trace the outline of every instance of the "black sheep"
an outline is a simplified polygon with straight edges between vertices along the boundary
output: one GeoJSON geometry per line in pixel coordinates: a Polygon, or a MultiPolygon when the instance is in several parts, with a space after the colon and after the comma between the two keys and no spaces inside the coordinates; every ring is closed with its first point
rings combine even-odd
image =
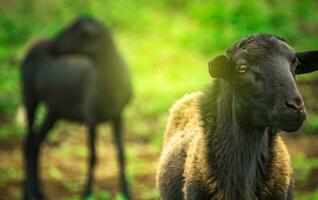
{"type": "Polygon", "coordinates": [[[295,73],[301,74],[318,69],[318,51],[297,53],[281,38],[267,34],[261,34],[243,39],[227,50],[226,55],[222,55],[215,58],[209,63],[209,71],[211,76],[217,78],[210,88],[202,93],[196,93],[185,97],[175,104],[171,111],[169,120],[165,135],[164,145],[161,156],[157,178],[161,200],[209,200],[293,200],[293,174],[290,162],[290,157],[285,145],[278,134],[280,130],[289,132],[298,130],[302,125],[306,117],[303,99],[298,90],[295,81],[295,73]]]}
{"type": "Polygon", "coordinates": [[[41,145],[56,122],[60,119],[85,123],[88,127],[88,141],[90,157],[89,160],[88,178],[84,195],[86,198],[91,192],[94,167],[96,162],[95,149],[96,128],[99,123],[107,121],[111,122],[113,126],[114,139],[118,152],[118,158],[120,169],[120,179],[123,192],[126,197],[130,199],[129,191],[125,174],[125,162],[122,123],[122,113],[131,96],[131,89],[130,74],[128,69],[118,52],[108,29],[95,20],[88,18],[79,18],[55,37],[51,40],[43,41],[33,46],[22,63],[21,70],[23,100],[27,110],[28,132],[25,141],[24,153],[26,177],[24,199],[46,199],[42,191],[38,171],[38,157],[41,149],[41,145]],[[34,127],[34,122],[37,108],[40,102],[44,102],[47,109],[47,113],[43,122],[39,128],[34,127]]]}

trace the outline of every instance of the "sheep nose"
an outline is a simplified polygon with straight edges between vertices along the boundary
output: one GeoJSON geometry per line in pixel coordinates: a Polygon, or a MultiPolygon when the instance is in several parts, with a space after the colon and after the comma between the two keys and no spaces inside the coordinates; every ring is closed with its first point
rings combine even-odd
{"type": "Polygon", "coordinates": [[[298,111],[298,112],[303,110],[304,106],[304,101],[301,99],[303,98],[297,97],[286,101],[286,103],[287,107],[296,110],[294,111],[298,111]]]}

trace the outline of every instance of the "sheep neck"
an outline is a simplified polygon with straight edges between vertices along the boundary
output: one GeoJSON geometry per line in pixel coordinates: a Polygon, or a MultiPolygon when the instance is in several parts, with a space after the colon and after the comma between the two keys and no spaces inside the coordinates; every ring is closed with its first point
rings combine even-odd
{"type": "Polygon", "coordinates": [[[254,199],[257,189],[267,177],[266,170],[270,162],[271,142],[272,133],[270,129],[266,128],[258,128],[241,125],[236,117],[234,108],[235,100],[233,93],[229,85],[224,81],[220,83],[220,79],[210,91],[208,91],[203,100],[202,108],[208,109],[207,106],[211,111],[202,111],[204,128],[206,131],[205,136],[207,152],[206,156],[210,167],[217,178],[227,199],[254,199]],[[204,102],[209,103],[209,105],[204,105],[204,102]]]}
{"type": "Polygon", "coordinates": [[[95,71],[93,79],[94,80],[93,87],[95,98],[94,98],[96,102],[93,103],[103,115],[106,113],[109,115],[117,114],[122,108],[129,101],[131,94],[130,74],[126,65],[119,54],[113,41],[110,39],[105,42],[101,43],[101,46],[94,52],[88,55],[91,59],[95,66],[95,71]],[[108,105],[112,105],[111,107],[108,105]]]}
{"type": "Polygon", "coordinates": [[[107,72],[104,74],[110,74],[119,73],[121,72],[123,67],[123,63],[117,50],[112,40],[106,42],[102,42],[100,48],[97,49],[95,53],[90,54],[90,56],[100,72],[107,72]]]}
{"type": "Polygon", "coordinates": [[[110,91],[106,94],[109,96],[109,92],[117,92],[121,90],[129,89],[130,85],[130,77],[129,72],[126,65],[119,54],[115,46],[115,45],[111,39],[107,40],[109,41],[103,43],[96,53],[92,53],[91,57],[96,66],[96,73],[98,84],[101,88],[99,89],[110,91]]]}

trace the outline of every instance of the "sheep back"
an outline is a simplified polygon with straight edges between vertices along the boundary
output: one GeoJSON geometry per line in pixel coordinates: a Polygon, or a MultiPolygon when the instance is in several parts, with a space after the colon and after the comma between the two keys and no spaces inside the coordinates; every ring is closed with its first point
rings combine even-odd
{"type": "Polygon", "coordinates": [[[169,116],[165,133],[164,134],[164,144],[168,143],[167,142],[171,137],[171,136],[180,131],[184,131],[189,129],[189,127],[200,127],[199,121],[199,117],[198,106],[197,106],[199,98],[202,94],[201,92],[195,92],[197,93],[193,93],[186,95],[179,100],[174,104],[170,110],[169,116]]]}

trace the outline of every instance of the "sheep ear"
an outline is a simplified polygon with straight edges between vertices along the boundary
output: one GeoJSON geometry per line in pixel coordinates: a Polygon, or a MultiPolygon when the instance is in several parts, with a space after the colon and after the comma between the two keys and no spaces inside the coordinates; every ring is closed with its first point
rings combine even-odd
{"type": "Polygon", "coordinates": [[[212,59],[209,63],[209,72],[211,76],[211,77],[218,78],[228,78],[231,73],[233,68],[233,64],[230,60],[226,55],[219,55],[212,59]]]}
{"type": "Polygon", "coordinates": [[[300,63],[297,67],[295,71],[296,74],[303,74],[312,72],[318,70],[318,51],[308,51],[304,52],[300,52],[296,53],[296,55],[300,63]]]}

